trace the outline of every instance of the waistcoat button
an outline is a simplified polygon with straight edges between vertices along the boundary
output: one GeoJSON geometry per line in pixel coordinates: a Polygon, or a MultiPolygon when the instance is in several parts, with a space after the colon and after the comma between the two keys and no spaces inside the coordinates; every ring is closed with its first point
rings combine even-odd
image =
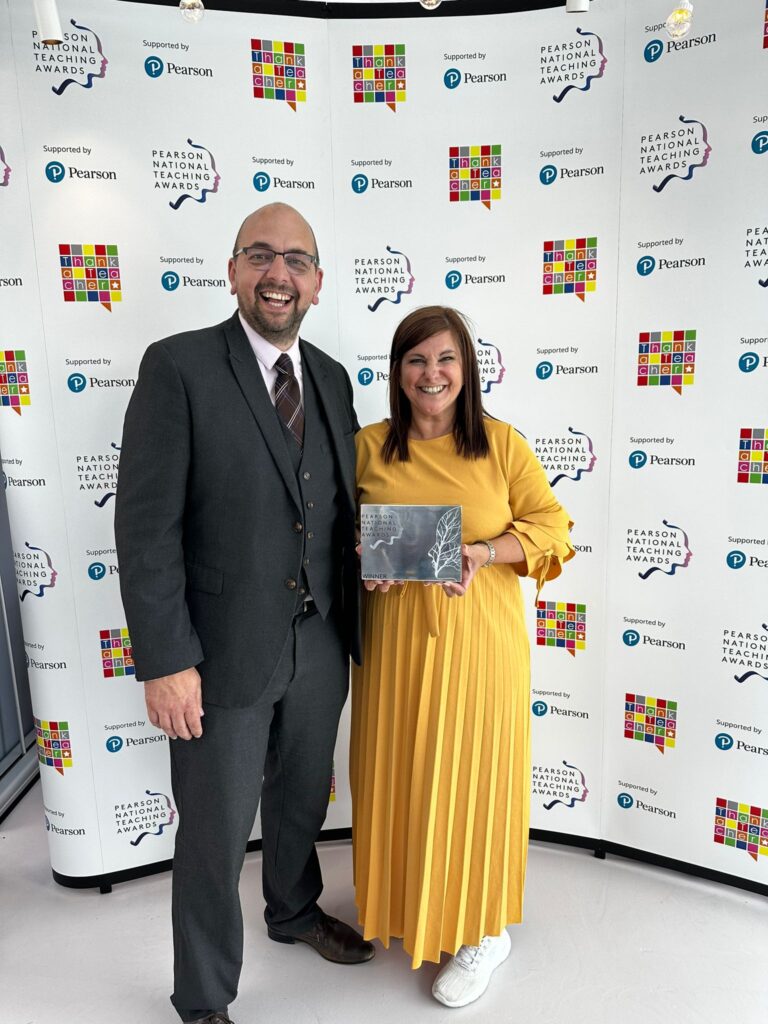
{"type": "Polygon", "coordinates": [[[292,578],[287,578],[284,582],[287,589],[291,590],[295,590],[297,585],[296,580],[292,578]]]}

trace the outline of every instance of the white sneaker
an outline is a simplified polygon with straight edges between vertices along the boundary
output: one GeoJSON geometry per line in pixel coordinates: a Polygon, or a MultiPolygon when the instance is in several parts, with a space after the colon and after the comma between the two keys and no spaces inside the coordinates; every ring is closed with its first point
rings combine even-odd
{"type": "Polygon", "coordinates": [[[432,988],[432,994],[440,1002],[449,1007],[462,1007],[478,999],[487,989],[491,975],[497,966],[507,958],[511,950],[511,941],[505,929],[500,936],[485,936],[479,946],[462,945],[458,952],[437,975],[432,988]]]}

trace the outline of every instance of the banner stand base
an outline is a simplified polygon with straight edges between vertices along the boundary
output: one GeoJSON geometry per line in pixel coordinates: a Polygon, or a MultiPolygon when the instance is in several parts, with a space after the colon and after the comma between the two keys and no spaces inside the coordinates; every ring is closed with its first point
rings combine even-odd
{"type": "MultiPolygon", "coordinates": [[[[592,851],[596,858],[603,860],[610,854],[636,860],[656,866],[738,888],[768,897],[768,885],[656,854],[613,843],[585,837],[536,829],[530,829],[530,840],[570,846],[592,851]]],[[[79,877],[63,875],[52,869],[53,879],[60,885],[71,888],[98,888],[101,894],[110,894],[113,885],[169,870],[173,867],[170,859],[151,864],[101,875],[79,877]]],[[[321,831],[317,841],[328,842],[351,839],[351,828],[338,828],[321,831]]],[[[260,839],[248,841],[246,853],[260,851],[263,845],[260,839]]]]}

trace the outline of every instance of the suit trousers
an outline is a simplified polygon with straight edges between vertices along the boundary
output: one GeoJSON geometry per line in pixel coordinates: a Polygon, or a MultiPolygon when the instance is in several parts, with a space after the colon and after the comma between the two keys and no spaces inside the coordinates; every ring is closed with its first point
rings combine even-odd
{"type": "MultiPolygon", "coordinates": [[[[314,925],[320,913],[317,904],[323,886],[315,844],[327,812],[338,722],[348,691],[348,659],[342,640],[336,605],[324,621],[310,603],[310,610],[295,617],[275,673],[260,699],[251,707],[229,708],[204,703],[203,736],[196,740],[170,740],[172,785],[179,813],[173,868],[172,915],[174,945],[174,992],[171,999],[183,1021],[190,1021],[227,1007],[237,994],[243,951],[243,927],[238,880],[260,799],[263,849],[262,880],[267,924],[286,934],[299,934],[314,925]]],[[[254,633],[254,648],[257,657],[258,635],[254,633]]]]}

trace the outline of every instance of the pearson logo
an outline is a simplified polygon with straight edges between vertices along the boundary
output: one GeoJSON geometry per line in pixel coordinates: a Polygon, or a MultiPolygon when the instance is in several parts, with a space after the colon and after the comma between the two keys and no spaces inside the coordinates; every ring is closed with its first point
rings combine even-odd
{"type": "Polygon", "coordinates": [[[80,372],[70,374],[67,380],[67,385],[70,391],[74,393],[81,393],[87,386],[87,378],[80,372]]]}
{"type": "Polygon", "coordinates": [[[537,717],[542,717],[547,714],[549,709],[547,703],[539,699],[532,704],[532,712],[537,717]]]}
{"type": "Polygon", "coordinates": [[[255,174],[253,178],[253,187],[259,192],[265,192],[271,187],[271,177],[266,171],[260,171],[255,174]]]}
{"type": "Polygon", "coordinates": [[[734,745],[734,739],[729,733],[721,732],[715,736],[714,741],[717,748],[722,751],[729,751],[734,745]]]}
{"type": "Polygon", "coordinates": [[[665,42],[657,38],[650,41],[644,48],[644,58],[647,63],[656,63],[665,53],[671,53],[709,45],[717,42],[716,32],[703,36],[692,36],[678,40],[672,39],[665,42]]]}
{"type": "Polygon", "coordinates": [[[747,564],[747,557],[744,552],[737,550],[732,550],[726,557],[726,563],[729,568],[734,569],[741,569],[747,564]]]}
{"type": "Polygon", "coordinates": [[[644,47],[644,57],[647,63],[654,63],[664,54],[664,43],[658,39],[653,39],[644,47]]]}
{"type": "Polygon", "coordinates": [[[638,631],[633,629],[628,629],[622,635],[623,642],[626,646],[633,647],[637,646],[640,642],[641,637],[638,631]]]}
{"type": "Polygon", "coordinates": [[[374,372],[369,368],[366,367],[359,370],[357,377],[359,383],[363,386],[369,386],[375,378],[374,372]]]}
{"type": "Polygon", "coordinates": [[[744,373],[750,373],[756,370],[760,364],[760,357],[755,353],[749,352],[741,355],[739,359],[738,364],[740,371],[744,373]]]}
{"type": "Polygon", "coordinates": [[[124,741],[120,736],[116,735],[107,738],[105,745],[107,750],[111,753],[117,753],[124,747],[124,741]]]}
{"type": "Polygon", "coordinates": [[[395,113],[398,104],[406,101],[406,44],[386,44],[360,44],[352,46],[353,84],[353,103],[368,105],[385,105],[395,113]]]}
{"type": "Polygon", "coordinates": [[[163,60],[159,57],[154,55],[146,58],[144,64],[144,68],[147,75],[151,78],[156,78],[163,74],[165,67],[163,60]]]}
{"type": "Polygon", "coordinates": [[[560,178],[564,180],[603,175],[605,170],[603,165],[572,167],[562,167],[558,169],[555,165],[549,164],[542,167],[539,173],[539,179],[542,184],[547,185],[553,184],[560,178]]]}
{"type": "Polygon", "coordinates": [[[150,55],[144,60],[144,71],[150,79],[157,79],[165,73],[174,76],[213,78],[214,74],[212,68],[199,66],[184,65],[169,61],[165,63],[158,55],[150,55]]]}
{"type": "Polygon", "coordinates": [[[549,164],[542,167],[539,173],[539,179],[542,184],[547,185],[551,185],[557,180],[558,174],[558,169],[553,165],[549,164]]]}
{"type": "Polygon", "coordinates": [[[639,275],[644,277],[650,275],[656,269],[656,260],[653,256],[647,255],[640,258],[637,262],[636,268],[639,275]]]}
{"type": "Polygon", "coordinates": [[[359,173],[354,175],[351,181],[352,190],[357,194],[362,194],[369,188],[369,179],[366,174],[359,173]]]}
{"type": "Polygon", "coordinates": [[[623,809],[629,809],[633,807],[634,803],[634,799],[629,793],[620,793],[617,797],[617,804],[623,809]]]}
{"type": "Polygon", "coordinates": [[[87,571],[89,578],[98,582],[105,578],[107,574],[107,569],[105,564],[101,562],[94,562],[89,565],[87,571]]]}
{"type": "Polygon", "coordinates": [[[32,32],[35,73],[42,73],[63,78],[59,85],[52,87],[53,94],[60,96],[71,85],[77,85],[85,89],[91,89],[94,81],[105,78],[108,61],[104,54],[100,38],[93,30],[70,19],[70,24],[75,31],[65,31],[62,44],[49,45],[41,41],[37,31],[32,32]]]}
{"type": "Polygon", "coordinates": [[[630,467],[634,469],[641,469],[648,463],[648,455],[643,450],[636,450],[630,453],[628,460],[630,467]]]}
{"type": "Polygon", "coordinates": [[[763,130],[757,133],[753,138],[751,144],[752,152],[757,155],[762,155],[768,152],[768,131],[763,130]]]}
{"type": "Polygon", "coordinates": [[[161,277],[161,284],[165,291],[174,291],[179,287],[180,281],[179,275],[173,271],[165,271],[161,277]]]}
{"type": "Polygon", "coordinates": [[[53,183],[59,183],[64,180],[66,173],[64,165],[57,161],[50,161],[45,168],[45,174],[48,180],[53,183]]]}
{"type": "Polygon", "coordinates": [[[462,283],[463,278],[461,272],[455,270],[451,270],[446,274],[445,281],[446,286],[451,290],[457,289],[462,283]]]}
{"type": "Polygon", "coordinates": [[[541,380],[547,380],[552,376],[554,369],[553,364],[548,361],[542,361],[537,364],[535,372],[538,379],[541,380]]]}
{"type": "Polygon", "coordinates": [[[445,71],[443,78],[444,85],[449,89],[452,90],[456,88],[461,84],[462,78],[461,72],[455,68],[450,68],[445,71]]]}

